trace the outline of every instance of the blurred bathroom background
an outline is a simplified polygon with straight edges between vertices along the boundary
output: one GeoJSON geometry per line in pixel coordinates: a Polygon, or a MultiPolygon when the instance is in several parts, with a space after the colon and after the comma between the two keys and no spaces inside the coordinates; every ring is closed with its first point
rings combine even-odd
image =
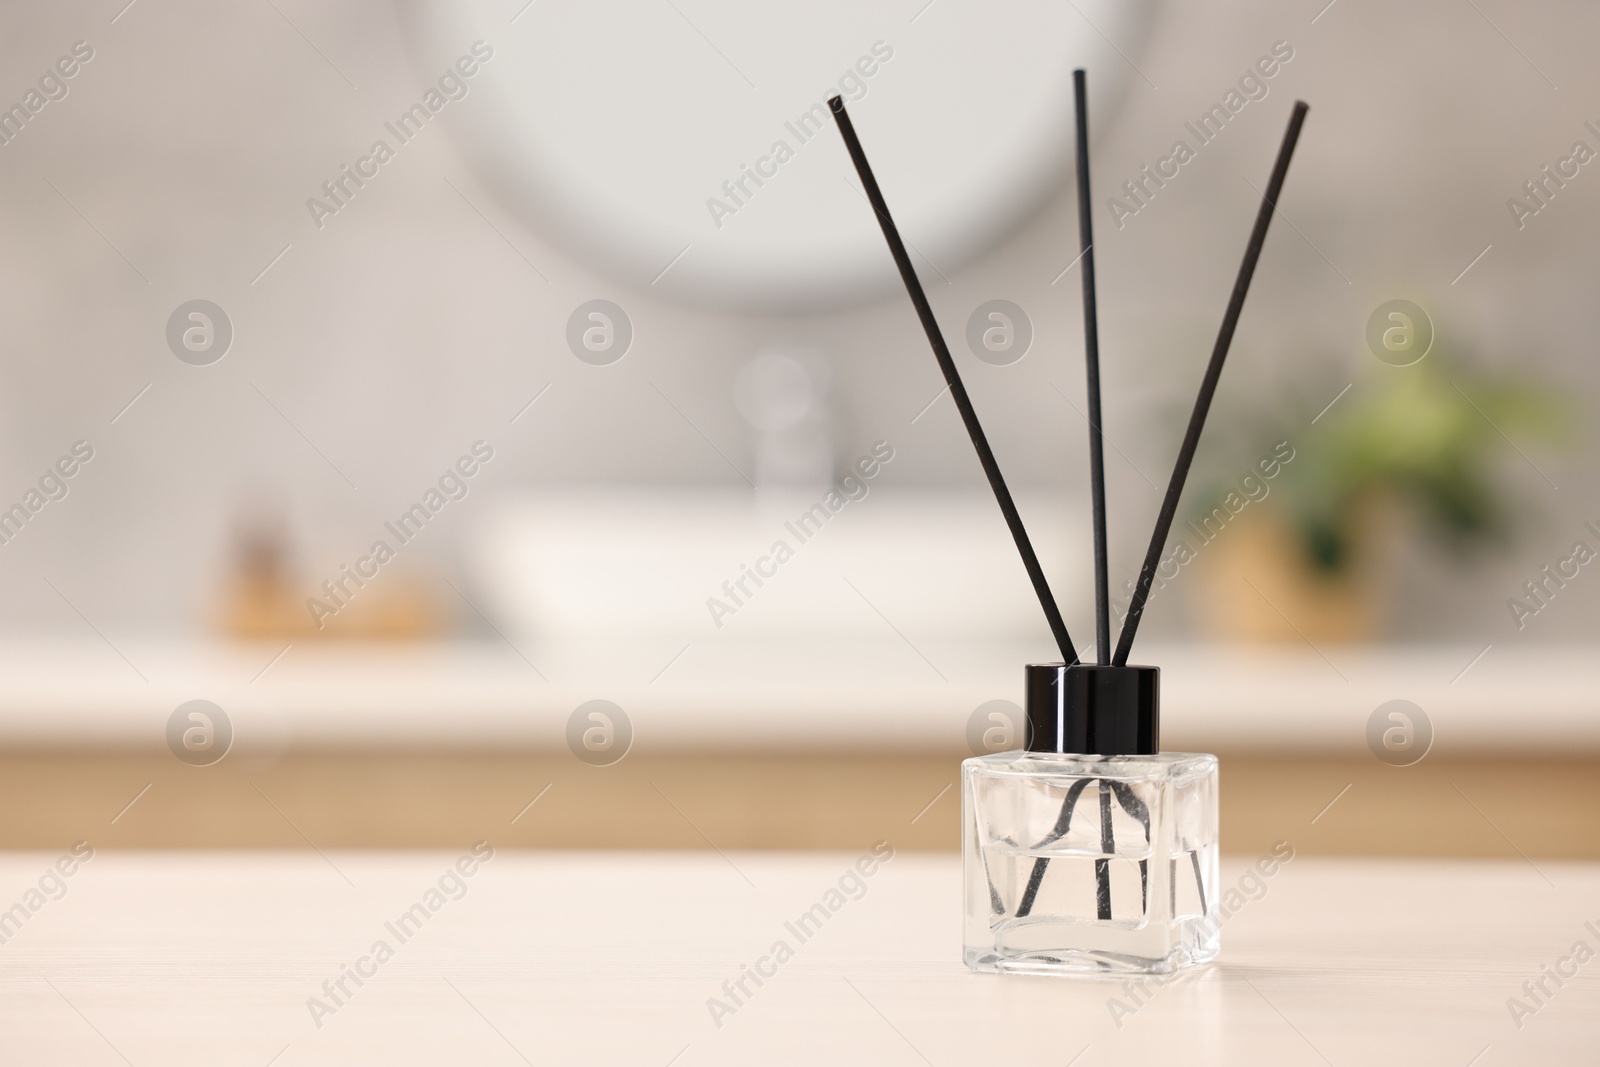
{"type": "Polygon", "coordinates": [[[766,737],[804,751],[926,732],[925,746],[962,755],[968,716],[986,699],[1020,700],[1020,662],[1054,654],[1036,604],[836,133],[815,105],[844,94],[1080,647],[1093,636],[1078,233],[1071,163],[1071,67],[1091,72],[1096,247],[1114,590],[1137,568],[1293,100],[1312,106],[1178,520],[1197,551],[1154,596],[1140,638],[1206,680],[1172,679],[1178,736],[1204,745],[1211,705],[1283,703],[1204,665],[1256,646],[1330,717],[1324,739],[1363,753],[1362,726],[1389,681],[1346,695],[1360,663],[1436,664],[1425,691],[1458,695],[1479,674],[1555,650],[1570,665],[1600,639],[1595,588],[1574,543],[1600,547],[1600,445],[1587,430],[1596,401],[1600,200],[1600,70],[1589,55],[1600,12],[1585,3],[1166,2],[741,5],[722,1],[242,2],[73,1],[0,12],[0,106],[0,218],[0,507],[22,505],[0,545],[0,706],[12,746],[146,745],[157,751],[173,706],[203,696],[232,710],[240,753],[270,765],[308,737],[357,748],[411,736],[422,749],[510,739],[559,749],[574,706],[601,697],[628,708],[638,745],[721,751],[766,737]],[[1392,327],[1426,339],[1419,352],[1373,342],[1392,327]]]}

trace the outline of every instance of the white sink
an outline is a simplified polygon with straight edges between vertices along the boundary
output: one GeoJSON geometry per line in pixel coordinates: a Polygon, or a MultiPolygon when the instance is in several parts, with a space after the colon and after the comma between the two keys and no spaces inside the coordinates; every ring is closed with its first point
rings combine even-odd
{"type": "MultiPolygon", "coordinates": [[[[822,493],[776,497],[749,492],[629,490],[545,492],[495,506],[475,538],[476,584],[508,631],[538,639],[669,634],[690,637],[719,633],[729,639],[764,637],[890,637],[896,628],[912,635],[988,638],[1047,634],[1041,611],[996,504],[988,493],[893,490],[868,482],[866,495],[830,513],[822,493]]],[[[1092,612],[1087,521],[1070,520],[1063,504],[1023,496],[1018,500],[1057,598],[1070,619],[1092,612]]]]}

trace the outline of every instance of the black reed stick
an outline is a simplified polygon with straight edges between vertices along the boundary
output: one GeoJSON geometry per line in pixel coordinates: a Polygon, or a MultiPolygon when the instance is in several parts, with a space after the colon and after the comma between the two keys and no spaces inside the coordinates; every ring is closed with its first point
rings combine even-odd
{"type": "Polygon", "coordinates": [[[1078,663],[1078,656],[1016,508],[903,243],[894,224],[841,97],[830,98],[829,105],[903,281],[1000,508],[1011,533],[1056,642],[1067,664],[1078,663]]]}
{"type": "Polygon", "coordinates": [[[1228,351],[1308,107],[1303,101],[1296,101],[1257,216],[1207,369],[1202,382],[1139,576],[1112,662],[1120,666],[1126,663],[1177,508],[1220,375],[1228,351]]]}
{"type": "Polygon", "coordinates": [[[1085,71],[1077,68],[1074,72],[1076,119],[1076,160],[1079,227],[1089,422],[1089,439],[1094,537],[1096,612],[1096,652],[1099,665],[1111,663],[1110,610],[1107,548],[1107,535],[1096,289],[1093,253],[1087,108],[1085,71]]]}
{"type": "MultiPolygon", "coordinates": [[[[1094,271],[1087,104],[1086,72],[1081,68],[1074,71],[1076,134],[1076,167],[1085,343],[1086,382],[1089,424],[1090,475],[1094,545],[1096,625],[1096,654],[1099,665],[1109,665],[1111,654],[1106,510],[1096,288],[1094,271]]],[[[1099,780],[1101,851],[1106,857],[1115,853],[1110,790],[1106,779],[1099,780]]],[[[1097,915],[1102,922],[1112,919],[1109,859],[1095,859],[1097,915]]]]}
{"type": "Polygon", "coordinates": [[[1112,789],[1106,779],[1100,779],[1099,784],[1100,828],[1102,857],[1094,861],[1096,881],[1097,915],[1100,920],[1107,921],[1112,918],[1111,890],[1109,875],[1109,857],[1115,854],[1115,846],[1113,828],[1112,789]]]}

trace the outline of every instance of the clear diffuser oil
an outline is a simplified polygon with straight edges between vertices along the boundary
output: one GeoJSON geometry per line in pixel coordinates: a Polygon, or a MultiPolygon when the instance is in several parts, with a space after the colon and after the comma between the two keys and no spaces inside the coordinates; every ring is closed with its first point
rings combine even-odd
{"type": "Polygon", "coordinates": [[[1218,764],[1214,755],[1179,753],[1110,757],[1008,752],[972,758],[963,763],[963,840],[965,875],[964,962],[975,970],[1034,973],[1170,973],[1211,961],[1218,952],[1217,892],[1218,874],[1217,806],[1218,764]]]}

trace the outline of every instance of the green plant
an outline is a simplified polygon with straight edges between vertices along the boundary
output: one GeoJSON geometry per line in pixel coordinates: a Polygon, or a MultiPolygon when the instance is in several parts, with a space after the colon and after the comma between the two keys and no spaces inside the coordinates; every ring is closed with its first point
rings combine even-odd
{"type": "Polygon", "coordinates": [[[1511,374],[1484,374],[1468,370],[1436,352],[1412,367],[1380,369],[1316,421],[1283,488],[1282,507],[1301,539],[1308,565],[1329,577],[1345,570],[1359,552],[1363,518],[1378,497],[1389,497],[1412,511],[1426,532],[1450,549],[1463,551],[1506,542],[1513,526],[1514,503],[1496,470],[1504,456],[1522,444],[1558,442],[1566,437],[1567,409],[1558,392],[1511,374]]]}

